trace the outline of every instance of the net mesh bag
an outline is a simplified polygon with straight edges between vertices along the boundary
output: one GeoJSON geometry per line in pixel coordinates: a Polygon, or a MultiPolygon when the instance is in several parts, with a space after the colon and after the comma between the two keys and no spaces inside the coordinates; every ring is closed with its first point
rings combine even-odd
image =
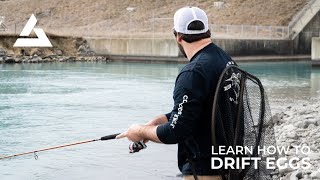
{"type": "Polygon", "coordinates": [[[240,155],[239,154],[227,155],[235,160],[245,157],[256,157],[261,158],[256,169],[253,162],[243,168],[227,168],[229,169],[221,168],[219,171],[223,178],[223,179],[234,180],[246,179],[251,180],[268,180],[277,177],[276,170],[266,169],[266,157],[272,157],[277,159],[277,154],[272,154],[258,153],[258,145],[262,149],[266,147],[272,146],[276,147],[275,135],[273,125],[271,118],[271,113],[266,94],[262,85],[259,79],[236,66],[232,65],[226,67],[220,77],[214,98],[212,116],[212,143],[214,148],[221,146],[231,147],[235,150],[237,146],[248,147],[252,148],[253,153],[240,155]]]}

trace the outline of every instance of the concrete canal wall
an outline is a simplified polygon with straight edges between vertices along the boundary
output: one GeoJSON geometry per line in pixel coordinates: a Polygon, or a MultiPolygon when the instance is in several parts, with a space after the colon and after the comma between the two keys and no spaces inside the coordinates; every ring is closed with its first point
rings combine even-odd
{"type": "MultiPolygon", "coordinates": [[[[170,39],[146,39],[112,38],[85,38],[90,46],[90,48],[98,54],[103,55],[118,55],[141,56],[158,56],[179,57],[179,50],[175,41],[174,38],[170,39]]],[[[229,39],[213,39],[213,42],[223,49],[227,51],[231,55],[236,56],[259,55],[292,55],[294,51],[294,43],[290,40],[261,40],[229,39]]]]}
{"type": "Polygon", "coordinates": [[[105,55],[124,55],[147,56],[167,56],[178,57],[178,50],[177,45],[173,38],[171,39],[140,39],[118,38],[85,38],[91,49],[98,54],[105,55]]]}
{"type": "MultiPolygon", "coordinates": [[[[320,37],[320,11],[318,11],[308,23],[303,24],[303,29],[291,39],[213,39],[214,44],[215,43],[231,55],[234,56],[267,55],[293,55],[304,54],[311,55],[311,49],[312,37],[320,37]]],[[[143,56],[177,57],[180,54],[173,36],[171,39],[162,39],[146,38],[142,39],[126,38],[120,38],[114,37],[112,38],[85,38],[93,51],[99,54],[106,55],[143,56]]]]}
{"type": "Polygon", "coordinates": [[[312,60],[316,60],[320,61],[320,37],[316,38],[312,38],[312,51],[311,56],[312,60]]]}
{"type": "Polygon", "coordinates": [[[311,54],[311,50],[312,38],[315,37],[320,37],[320,10],[305,27],[295,38],[294,41],[294,54],[311,54]]]}

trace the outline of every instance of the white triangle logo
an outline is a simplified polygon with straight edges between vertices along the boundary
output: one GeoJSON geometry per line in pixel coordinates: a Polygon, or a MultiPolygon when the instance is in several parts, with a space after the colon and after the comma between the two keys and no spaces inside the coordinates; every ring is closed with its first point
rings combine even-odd
{"type": "Polygon", "coordinates": [[[37,20],[33,13],[27,23],[20,34],[20,36],[29,36],[31,33],[33,29],[35,33],[37,37],[38,38],[18,38],[13,46],[14,47],[52,47],[52,45],[42,28],[34,28],[37,22],[37,20]]]}

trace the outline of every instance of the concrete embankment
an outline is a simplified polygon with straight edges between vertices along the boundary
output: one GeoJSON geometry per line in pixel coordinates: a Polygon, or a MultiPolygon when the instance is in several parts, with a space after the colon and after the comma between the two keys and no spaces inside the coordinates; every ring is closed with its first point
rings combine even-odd
{"type": "MultiPolygon", "coordinates": [[[[103,56],[108,55],[110,60],[115,61],[145,62],[168,62],[183,63],[187,61],[186,59],[182,57],[177,46],[177,44],[174,38],[170,39],[154,39],[150,38],[140,39],[118,38],[85,38],[91,49],[97,54],[103,56]]],[[[310,55],[294,55],[294,45],[292,40],[254,40],[232,39],[213,39],[213,42],[230,54],[235,61],[275,61],[298,60],[310,60],[310,55]]]]}
{"type": "Polygon", "coordinates": [[[311,51],[312,60],[320,60],[320,38],[315,37],[313,38],[312,39],[312,53],[311,51]]]}
{"type": "MultiPolygon", "coordinates": [[[[31,63],[75,61],[119,61],[142,62],[178,63],[186,63],[187,59],[181,56],[174,38],[170,39],[152,39],[104,38],[85,38],[69,37],[49,35],[49,38],[53,45],[53,48],[13,48],[13,44],[18,37],[15,35],[0,35],[0,63],[31,63]]],[[[270,61],[303,60],[309,60],[311,55],[291,55],[290,42],[286,40],[250,40],[228,39],[215,39],[213,40],[218,46],[230,53],[235,61],[270,61]]]]}
{"type": "MultiPolygon", "coordinates": [[[[182,57],[174,57],[144,56],[133,56],[115,55],[112,55],[108,56],[108,61],[117,62],[137,62],[168,63],[187,63],[188,61],[186,58],[182,57]]],[[[238,62],[260,62],[269,61],[267,62],[276,61],[309,61],[310,59],[310,55],[296,55],[294,56],[232,56],[232,59],[238,62]]]]}
{"type": "MultiPolygon", "coordinates": [[[[179,51],[176,43],[174,38],[170,39],[159,39],[147,38],[143,39],[123,38],[85,38],[91,49],[97,53],[101,55],[118,55],[141,56],[160,56],[179,57],[179,51]]],[[[213,42],[233,56],[239,56],[262,55],[294,55],[294,45],[293,41],[289,40],[271,40],[247,39],[249,40],[241,39],[214,39],[213,42]]]]}
{"type": "Polygon", "coordinates": [[[311,57],[313,66],[320,66],[320,38],[318,38],[314,37],[313,39],[312,37],[312,50],[311,57]]]}

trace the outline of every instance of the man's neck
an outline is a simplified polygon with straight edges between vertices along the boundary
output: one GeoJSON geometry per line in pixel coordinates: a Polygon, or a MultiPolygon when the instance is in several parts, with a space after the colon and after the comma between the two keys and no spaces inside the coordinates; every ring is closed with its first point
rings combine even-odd
{"type": "Polygon", "coordinates": [[[208,45],[212,42],[210,38],[205,38],[207,39],[203,39],[193,43],[185,43],[184,49],[186,53],[188,60],[190,61],[195,54],[202,49],[208,45]]]}

